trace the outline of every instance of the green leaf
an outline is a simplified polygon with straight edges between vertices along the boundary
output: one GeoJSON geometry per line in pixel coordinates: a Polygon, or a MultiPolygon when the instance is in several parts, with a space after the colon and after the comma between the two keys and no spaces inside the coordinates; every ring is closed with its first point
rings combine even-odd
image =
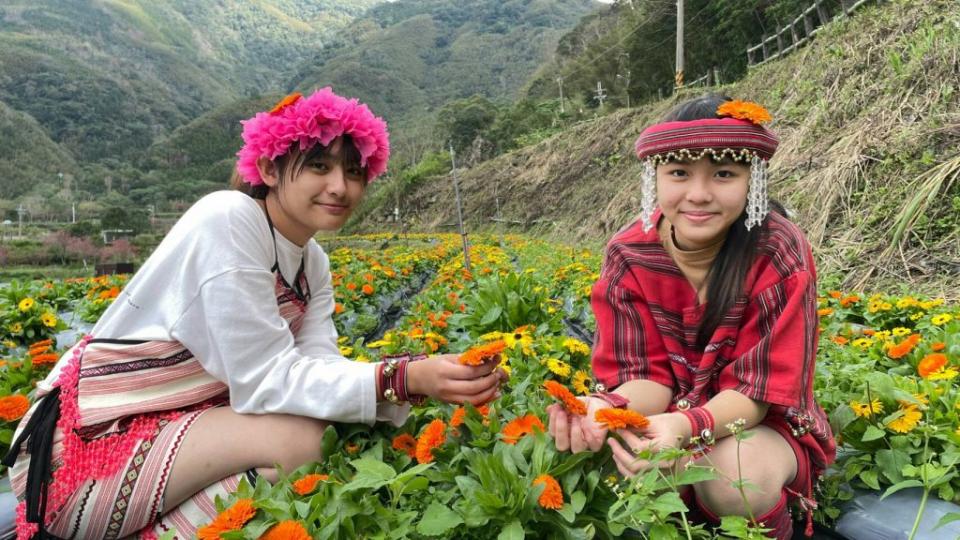
{"type": "Polygon", "coordinates": [[[518,519],[513,519],[508,525],[503,528],[497,538],[497,540],[523,540],[525,537],[525,532],[522,525],[518,519]]]}
{"type": "Polygon", "coordinates": [[[557,510],[558,514],[564,518],[567,522],[572,523],[576,517],[576,513],[573,509],[572,505],[566,502],[561,509],[557,510]]]}
{"type": "Polygon", "coordinates": [[[322,436],[321,449],[321,456],[327,458],[335,452],[338,439],[338,434],[333,424],[327,426],[322,436]]]}
{"type": "Polygon", "coordinates": [[[580,513],[582,510],[586,502],[586,498],[585,494],[581,491],[575,491],[571,496],[571,505],[573,509],[576,513],[580,513]]]}
{"type": "Polygon", "coordinates": [[[487,311],[483,318],[481,319],[480,324],[484,326],[491,324],[499,318],[503,311],[501,305],[492,305],[487,311]]]}
{"type": "Polygon", "coordinates": [[[880,486],[878,480],[879,473],[874,469],[869,469],[861,472],[859,477],[866,485],[875,490],[879,490],[880,486]]]}
{"type": "Polygon", "coordinates": [[[311,514],[311,508],[308,502],[302,501],[295,501],[294,504],[297,514],[300,519],[304,519],[311,514]]]}
{"type": "Polygon", "coordinates": [[[343,487],[342,491],[347,492],[360,489],[376,489],[388,483],[395,478],[396,473],[391,466],[380,461],[366,458],[362,458],[350,462],[357,472],[351,481],[343,487]]]}
{"type": "Polygon", "coordinates": [[[945,525],[956,521],[960,521],[960,513],[953,512],[946,514],[942,517],[934,528],[934,530],[941,527],[945,525]]]}
{"type": "Polygon", "coordinates": [[[457,513],[446,506],[434,500],[428,507],[416,527],[417,531],[424,535],[435,536],[443,534],[457,526],[463,523],[463,519],[457,513]]]}
{"type": "Polygon", "coordinates": [[[885,491],[881,497],[881,500],[894,493],[903,489],[915,487],[922,487],[923,483],[918,480],[914,480],[906,480],[891,486],[885,491]]]}
{"type": "Polygon", "coordinates": [[[882,449],[876,453],[875,460],[883,475],[894,484],[903,480],[902,469],[910,462],[910,458],[908,454],[901,450],[882,449]]]}
{"type": "Polygon", "coordinates": [[[683,512],[687,510],[686,506],[683,502],[679,494],[675,491],[668,491],[657,497],[649,507],[651,509],[662,515],[683,512]]]}
{"type": "Polygon", "coordinates": [[[883,438],[886,434],[885,431],[880,429],[873,425],[869,425],[861,439],[862,442],[867,442],[883,438]]]}

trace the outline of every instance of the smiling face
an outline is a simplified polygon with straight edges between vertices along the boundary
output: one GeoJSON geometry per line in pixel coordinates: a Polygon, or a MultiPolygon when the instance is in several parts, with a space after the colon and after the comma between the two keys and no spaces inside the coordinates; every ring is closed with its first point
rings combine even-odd
{"type": "Polygon", "coordinates": [[[361,200],[366,188],[366,172],[359,164],[359,156],[352,144],[345,143],[343,138],[337,138],[327,147],[313,148],[304,155],[294,152],[285,159],[279,159],[276,164],[262,157],[261,174],[270,190],[265,203],[276,228],[285,237],[301,246],[319,231],[332,231],[341,228],[361,200]]]}
{"type": "Polygon", "coordinates": [[[673,162],[660,165],[656,168],[657,199],[664,216],[673,226],[678,247],[685,250],[700,249],[714,244],[724,238],[732,225],[742,214],[746,205],[750,174],[750,166],[727,159],[716,162],[707,156],[693,162],[673,162]]]}

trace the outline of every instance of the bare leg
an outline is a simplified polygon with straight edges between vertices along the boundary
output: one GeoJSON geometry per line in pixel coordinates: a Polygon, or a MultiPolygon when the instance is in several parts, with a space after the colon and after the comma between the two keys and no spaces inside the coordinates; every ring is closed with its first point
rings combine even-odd
{"type": "Polygon", "coordinates": [[[227,407],[218,407],[204,412],[188,430],[175,460],[166,488],[163,505],[164,510],[173,508],[196,493],[227,476],[256,468],[267,480],[274,481],[278,478],[275,464],[287,471],[291,471],[302,465],[319,459],[323,432],[328,424],[312,418],[280,414],[264,415],[242,415],[227,407]]]}
{"type": "MultiPolygon", "coordinates": [[[[748,430],[755,434],[740,444],[739,459],[743,479],[754,487],[747,486],[744,490],[749,508],[755,518],[769,511],[779,502],[783,488],[792,482],[797,472],[797,460],[792,447],[778,432],[766,426],[760,425],[748,430]]],[[[717,515],[749,515],[739,490],[730,483],[738,479],[737,440],[732,436],[719,440],[713,451],[697,461],[697,465],[713,465],[721,474],[721,478],[695,484],[694,488],[699,501],[717,515]]]]}

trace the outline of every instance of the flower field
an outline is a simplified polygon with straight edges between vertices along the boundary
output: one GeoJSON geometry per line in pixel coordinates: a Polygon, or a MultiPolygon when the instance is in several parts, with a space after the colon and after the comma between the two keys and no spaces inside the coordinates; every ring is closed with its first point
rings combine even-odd
{"type": "MultiPolygon", "coordinates": [[[[222,502],[220,517],[200,531],[200,538],[520,538],[611,538],[634,531],[638,538],[712,538],[714,533],[689,523],[678,489],[716,475],[710,468],[657,469],[629,481],[618,476],[609,452],[571,454],[557,452],[545,432],[547,405],[591,392],[590,341],[594,324],[589,307],[589,290],[600,268],[600,254],[516,236],[474,238],[470,273],[464,268],[460,240],[456,235],[370,235],[333,239],[329,252],[337,301],[335,312],[342,355],[364,363],[395,352],[466,352],[476,362],[499,351],[511,379],[498,399],[481,407],[458,407],[432,402],[416,408],[404,427],[341,425],[328,429],[323,444],[324,460],[291,472],[279,483],[242,484],[236,495],[222,502]]],[[[942,300],[823,291],[820,299],[821,337],[816,385],[818,400],[829,414],[842,448],[837,464],[819,484],[816,520],[830,527],[855,488],[883,491],[920,487],[926,497],[960,501],[956,464],[960,459],[960,397],[954,380],[960,375],[960,310],[942,300]]],[[[34,384],[72,343],[56,341],[68,327],[95,321],[120,290],[126,278],[101,278],[11,284],[0,292],[0,450],[5,453],[18,419],[27,409],[34,384]]],[[[758,535],[745,518],[725,518],[722,525],[723,536],[744,538],[758,535]]],[[[607,414],[610,425],[642,425],[645,419],[607,414]]],[[[672,461],[685,452],[673,449],[651,459],[672,461]]]]}

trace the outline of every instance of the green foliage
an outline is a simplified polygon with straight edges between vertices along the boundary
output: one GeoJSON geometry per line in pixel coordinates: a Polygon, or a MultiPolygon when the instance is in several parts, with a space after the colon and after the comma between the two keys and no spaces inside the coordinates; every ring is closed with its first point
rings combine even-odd
{"type": "Polygon", "coordinates": [[[525,273],[510,273],[504,276],[489,277],[478,280],[476,289],[467,300],[469,308],[467,313],[453,316],[450,322],[470,329],[471,335],[478,336],[492,331],[511,332],[524,325],[542,326],[556,328],[560,325],[558,314],[547,311],[549,297],[548,292],[542,287],[538,287],[538,280],[525,273]]]}
{"type": "Polygon", "coordinates": [[[456,153],[461,153],[470,148],[474,140],[490,128],[496,120],[497,114],[497,106],[482,96],[476,95],[467,99],[450,102],[438,112],[437,129],[443,139],[450,141],[456,153]]]}

